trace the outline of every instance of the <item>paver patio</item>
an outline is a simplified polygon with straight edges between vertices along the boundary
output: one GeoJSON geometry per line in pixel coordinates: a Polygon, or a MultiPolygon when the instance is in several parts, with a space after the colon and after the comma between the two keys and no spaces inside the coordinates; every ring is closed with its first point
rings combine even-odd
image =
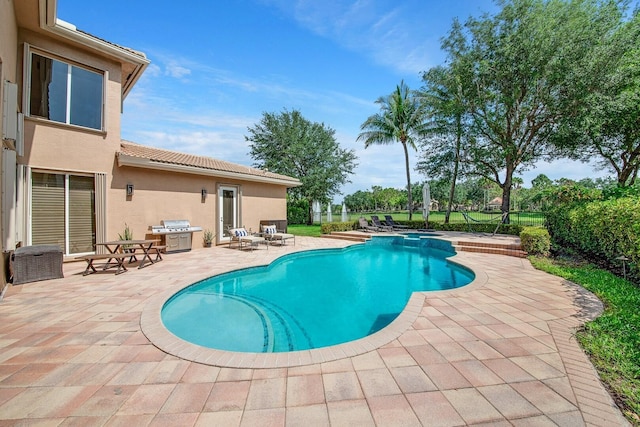
{"type": "Polygon", "coordinates": [[[602,386],[593,368],[571,334],[577,326],[600,313],[601,305],[593,295],[564,280],[533,269],[527,259],[475,253],[460,253],[452,259],[477,271],[474,283],[459,290],[414,294],[400,318],[378,334],[353,343],[295,355],[221,356],[215,351],[192,352],[178,357],[155,346],[152,325],[141,328],[141,322],[153,322],[158,301],[179,288],[217,273],[248,266],[261,265],[292,251],[345,246],[352,243],[338,240],[298,237],[295,245],[243,252],[220,247],[167,255],[162,262],[140,270],[134,268],[116,277],[111,271],[82,277],[83,264],[71,263],[64,266],[65,278],[11,287],[0,304],[0,425],[212,426],[255,425],[353,425],[404,426],[509,425],[614,426],[628,424],[602,386]]]}

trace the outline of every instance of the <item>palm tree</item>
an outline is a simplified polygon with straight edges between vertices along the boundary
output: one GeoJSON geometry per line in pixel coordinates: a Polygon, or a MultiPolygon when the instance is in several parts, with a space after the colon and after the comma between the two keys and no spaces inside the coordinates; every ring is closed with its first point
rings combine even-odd
{"type": "Polygon", "coordinates": [[[412,220],[413,205],[411,187],[408,146],[416,150],[416,142],[425,134],[425,125],[423,109],[418,99],[402,80],[394,92],[387,96],[378,98],[376,103],[380,105],[380,112],[369,117],[361,126],[361,131],[356,140],[365,142],[365,149],[374,144],[390,144],[397,141],[402,144],[405,156],[409,213],[409,220],[412,220]]]}

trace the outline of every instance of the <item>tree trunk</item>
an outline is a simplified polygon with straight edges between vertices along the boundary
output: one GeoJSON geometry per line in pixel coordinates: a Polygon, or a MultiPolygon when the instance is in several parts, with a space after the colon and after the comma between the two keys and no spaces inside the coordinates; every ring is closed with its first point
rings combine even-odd
{"type": "Polygon", "coordinates": [[[405,141],[401,141],[404,150],[407,181],[408,200],[409,216],[409,221],[413,220],[412,219],[413,205],[412,196],[412,192],[410,176],[410,171],[409,160],[408,149],[405,141]]]}
{"type": "Polygon", "coordinates": [[[452,205],[454,196],[457,177],[458,167],[458,163],[457,159],[454,165],[454,170],[451,182],[448,201],[447,210],[445,215],[445,219],[444,223],[447,224],[449,223],[450,215],[452,209],[452,205]]]}
{"type": "Polygon", "coordinates": [[[507,215],[504,221],[505,225],[510,223],[508,212],[510,211],[510,198],[511,194],[512,180],[513,170],[507,165],[506,175],[504,183],[502,187],[503,192],[502,193],[502,200],[501,211],[504,215],[506,213],[507,215]]]}
{"type": "Polygon", "coordinates": [[[308,212],[307,225],[313,225],[313,202],[312,200],[308,200],[308,212]]]}
{"type": "Polygon", "coordinates": [[[444,223],[447,224],[449,223],[451,210],[454,196],[457,177],[459,165],[459,156],[461,144],[461,119],[459,115],[456,117],[457,121],[457,128],[456,143],[454,165],[454,170],[452,176],[448,202],[446,214],[444,223]]]}

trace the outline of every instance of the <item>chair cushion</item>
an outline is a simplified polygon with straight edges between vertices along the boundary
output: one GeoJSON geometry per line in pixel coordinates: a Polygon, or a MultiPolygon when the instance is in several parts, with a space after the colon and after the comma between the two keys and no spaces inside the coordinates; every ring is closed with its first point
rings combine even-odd
{"type": "Polygon", "coordinates": [[[239,228],[232,230],[235,235],[235,237],[243,237],[248,235],[247,231],[243,228],[239,228]]]}
{"type": "Polygon", "coordinates": [[[266,234],[276,234],[277,230],[276,225],[272,225],[264,226],[263,224],[263,232],[266,234]]]}

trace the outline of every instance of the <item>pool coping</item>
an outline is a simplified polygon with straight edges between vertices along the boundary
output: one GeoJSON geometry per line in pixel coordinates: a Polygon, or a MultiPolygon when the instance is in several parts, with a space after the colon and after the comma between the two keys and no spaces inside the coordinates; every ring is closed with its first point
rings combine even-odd
{"type": "Polygon", "coordinates": [[[455,289],[413,292],[406,305],[398,317],[383,329],[365,337],[344,343],[315,349],[272,353],[236,352],[209,348],[188,342],[171,333],[164,325],[161,318],[161,311],[166,302],[175,295],[194,283],[187,283],[178,288],[167,291],[154,297],[147,303],[142,311],[140,321],[141,331],[153,345],[166,353],[182,359],[208,365],[229,368],[265,369],[276,368],[288,368],[329,362],[361,355],[377,349],[395,340],[412,327],[422,310],[426,299],[433,294],[455,294],[484,286],[489,280],[488,274],[480,267],[465,265],[461,255],[457,253],[445,260],[452,263],[459,265],[473,272],[476,277],[469,284],[455,289]]]}

